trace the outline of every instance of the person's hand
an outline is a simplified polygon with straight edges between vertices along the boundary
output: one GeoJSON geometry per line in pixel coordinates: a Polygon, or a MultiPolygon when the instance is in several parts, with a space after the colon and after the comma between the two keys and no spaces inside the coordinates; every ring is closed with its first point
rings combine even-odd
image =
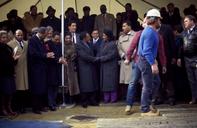
{"type": "Polygon", "coordinates": [[[65,58],[64,57],[60,57],[59,59],[59,63],[66,65],[68,64],[65,58]]]}
{"type": "Polygon", "coordinates": [[[98,58],[97,56],[94,61],[95,62],[99,62],[100,60],[99,56],[98,58]]]}
{"type": "Polygon", "coordinates": [[[159,72],[158,66],[157,63],[153,63],[155,64],[151,65],[152,73],[154,74],[158,74],[159,72]]]}
{"type": "Polygon", "coordinates": [[[55,57],[54,54],[55,56],[54,52],[48,52],[47,54],[47,58],[55,58],[55,57]]]}
{"type": "Polygon", "coordinates": [[[129,65],[130,62],[127,58],[124,62],[125,65],[129,65]]]}
{"type": "Polygon", "coordinates": [[[183,66],[181,64],[181,59],[177,59],[177,66],[179,67],[183,66]]]}
{"type": "Polygon", "coordinates": [[[177,59],[173,58],[172,57],[171,64],[176,64],[176,60],[177,59]]]}
{"type": "Polygon", "coordinates": [[[18,60],[19,59],[21,55],[15,55],[13,56],[14,60],[18,60]]]}
{"type": "Polygon", "coordinates": [[[164,74],[168,71],[167,70],[166,66],[163,66],[162,69],[162,74],[164,74]]]}

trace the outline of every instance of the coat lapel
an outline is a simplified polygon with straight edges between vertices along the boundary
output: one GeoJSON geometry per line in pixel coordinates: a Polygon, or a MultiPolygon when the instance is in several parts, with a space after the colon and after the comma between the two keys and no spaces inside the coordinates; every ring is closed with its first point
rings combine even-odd
{"type": "Polygon", "coordinates": [[[18,49],[17,52],[22,53],[23,53],[25,48],[25,44],[23,40],[24,48],[22,50],[21,46],[17,43],[19,42],[15,39],[14,40],[14,47],[17,47],[18,45],[18,49]]]}

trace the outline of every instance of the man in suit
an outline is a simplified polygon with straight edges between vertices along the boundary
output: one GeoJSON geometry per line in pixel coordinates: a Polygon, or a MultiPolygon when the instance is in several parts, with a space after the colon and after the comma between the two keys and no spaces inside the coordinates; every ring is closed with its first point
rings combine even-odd
{"type": "Polygon", "coordinates": [[[94,55],[91,43],[91,38],[88,32],[82,32],[80,35],[81,43],[77,43],[76,47],[77,49],[78,58],[79,74],[79,81],[81,96],[81,101],[82,107],[86,108],[88,105],[92,105],[94,106],[98,105],[96,102],[95,91],[96,91],[98,87],[97,88],[95,78],[96,76],[94,75],[95,69],[95,67],[94,62],[96,61],[96,57],[95,59],[94,55]]]}
{"type": "Polygon", "coordinates": [[[18,60],[17,59],[17,64],[15,66],[15,71],[16,75],[15,80],[17,93],[16,98],[16,102],[17,106],[16,106],[19,112],[24,113],[25,111],[25,97],[24,99],[26,93],[29,88],[28,82],[27,65],[27,49],[28,45],[27,41],[24,41],[23,38],[23,31],[19,29],[15,31],[15,38],[9,42],[8,43],[9,46],[13,48],[14,52],[15,55],[19,55],[20,56],[18,60]]]}
{"type": "Polygon", "coordinates": [[[107,9],[105,5],[101,5],[100,8],[101,14],[96,17],[95,20],[94,29],[98,29],[99,31],[100,37],[102,37],[103,31],[105,29],[111,30],[113,32],[113,36],[115,37],[117,33],[116,21],[113,14],[107,13],[107,9]]]}
{"type": "Polygon", "coordinates": [[[41,111],[45,112],[44,105],[43,103],[46,102],[44,98],[46,97],[45,95],[47,91],[46,70],[47,69],[46,62],[47,58],[53,58],[55,57],[53,52],[46,52],[45,48],[44,47],[44,38],[46,37],[47,31],[45,27],[40,27],[38,30],[37,34],[36,34],[29,40],[28,51],[28,62],[29,80],[30,90],[32,94],[32,102],[33,112],[36,114],[41,114],[41,111]]]}
{"type": "Polygon", "coordinates": [[[79,35],[80,34],[76,33],[77,28],[77,24],[76,21],[72,20],[74,21],[70,21],[68,24],[68,29],[69,31],[72,35],[72,41],[75,45],[76,44],[80,42],[79,35]]]}
{"type": "Polygon", "coordinates": [[[92,41],[94,52],[94,56],[97,56],[98,58],[100,50],[100,46],[102,42],[102,40],[103,39],[99,38],[99,31],[96,29],[95,28],[92,32],[91,37],[92,35],[92,41]]]}
{"type": "MultiPolygon", "coordinates": [[[[101,46],[103,42],[104,41],[100,38],[99,37],[99,31],[96,29],[95,28],[92,32],[91,37],[92,35],[92,42],[93,46],[94,56],[99,57],[100,56],[101,46]]],[[[99,86],[100,84],[100,63],[97,63],[95,64],[96,68],[96,72],[95,70],[96,79],[99,86]]],[[[100,101],[100,90],[98,87],[97,96],[97,101],[100,101]]]]}
{"type": "Polygon", "coordinates": [[[65,31],[68,31],[68,26],[69,22],[74,21],[75,21],[78,27],[76,31],[79,32],[81,31],[79,27],[80,27],[80,21],[77,15],[79,15],[75,12],[74,8],[70,7],[66,9],[68,10],[65,11],[65,15],[66,17],[64,21],[65,27],[65,31]]]}

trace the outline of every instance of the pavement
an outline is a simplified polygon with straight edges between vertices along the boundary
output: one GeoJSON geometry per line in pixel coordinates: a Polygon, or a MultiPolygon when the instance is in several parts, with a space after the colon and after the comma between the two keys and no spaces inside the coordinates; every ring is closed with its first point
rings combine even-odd
{"type": "Polygon", "coordinates": [[[178,104],[178,105],[173,106],[165,105],[167,104],[157,106],[157,107],[161,114],[161,116],[153,117],[141,117],[140,114],[139,104],[135,104],[132,109],[133,109],[134,113],[131,115],[125,115],[124,110],[126,105],[122,102],[117,102],[119,103],[107,104],[102,104],[102,103],[97,107],[93,107],[89,106],[89,107],[85,109],[80,106],[77,106],[73,108],[59,108],[57,111],[53,112],[49,111],[40,115],[34,114],[30,111],[24,114],[22,114],[10,119],[15,121],[20,120],[29,120],[48,121],[61,122],[69,125],[73,128],[197,128],[197,105],[178,104]]]}

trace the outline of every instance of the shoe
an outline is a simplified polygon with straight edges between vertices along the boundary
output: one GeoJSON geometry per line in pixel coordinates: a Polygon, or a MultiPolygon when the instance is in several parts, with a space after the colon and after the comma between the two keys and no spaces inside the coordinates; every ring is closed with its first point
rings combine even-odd
{"type": "Polygon", "coordinates": [[[197,100],[193,100],[189,102],[190,105],[197,104],[197,100]]]}
{"type": "Polygon", "coordinates": [[[8,107],[8,111],[7,111],[10,116],[16,116],[17,114],[17,113],[12,111],[11,107],[8,107]]]}
{"type": "Polygon", "coordinates": [[[116,103],[117,100],[111,100],[110,103],[116,103]]]}
{"type": "Polygon", "coordinates": [[[130,115],[132,113],[131,110],[131,106],[129,105],[127,105],[125,109],[125,113],[126,115],[130,115]]]}
{"type": "Polygon", "coordinates": [[[9,115],[12,116],[16,116],[17,114],[18,113],[11,111],[13,112],[9,112],[9,115]]]}
{"type": "Polygon", "coordinates": [[[150,110],[154,112],[157,112],[157,107],[156,109],[155,105],[151,104],[150,106],[150,110]]]}
{"type": "Polygon", "coordinates": [[[175,101],[169,101],[169,105],[172,106],[176,105],[175,104],[175,101]]]}
{"type": "Polygon", "coordinates": [[[39,110],[42,112],[48,112],[47,108],[44,107],[39,110]]]}
{"type": "Polygon", "coordinates": [[[23,114],[26,113],[26,109],[25,108],[21,108],[19,111],[19,113],[23,114]]]}
{"type": "Polygon", "coordinates": [[[158,110],[155,112],[151,110],[149,112],[145,112],[141,113],[141,116],[159,116],[160,114],[160,112],[158,110]]]}
{"type": "Polygon", "coordinates": [[[56,111],[56,107],[52,106],[51,106],[48,108],[52,111],[56,111]]]}
{"type": "Polygon", "coordinates": [[[9,116],[9,114],[4,108],[2,111],[2,116],[9,116]]]}
{"type": "Polygon", "coordinates": [[[33,110],[33,113],[38,114],[42,114],[42,112],[38,110],[33,110]]]}
{"type": "Polygon", "coordinates": [[[83,103],[82,106],[83,108],[87,108],[89,106],[85,103],[83,103]]]}
{"type": "Polygon", "coordinates": [[[91,103],[88,105],[93,106],[99,106],[99,103],[93,102],[95,103],[91,103]]]}
{"type": "Polygon", "coordinates": [[[74,108],[76,105],[76,103],[72,103],[74,104],[68,104],[67,103],[66,108],[71,109],[69,108],[74,108]]]}
{"type": "Polygon", "coordinates": [[[170,106],[174,106],[175,104],[175,99],[173,98],[169,98],[168,103],[170,106]]]}
{"type": "Polygon", "coordinates": [[[157,99],[151,102],[155,105],[158,105],[163,104],[163,100],[159,99],[157,99]]]}

